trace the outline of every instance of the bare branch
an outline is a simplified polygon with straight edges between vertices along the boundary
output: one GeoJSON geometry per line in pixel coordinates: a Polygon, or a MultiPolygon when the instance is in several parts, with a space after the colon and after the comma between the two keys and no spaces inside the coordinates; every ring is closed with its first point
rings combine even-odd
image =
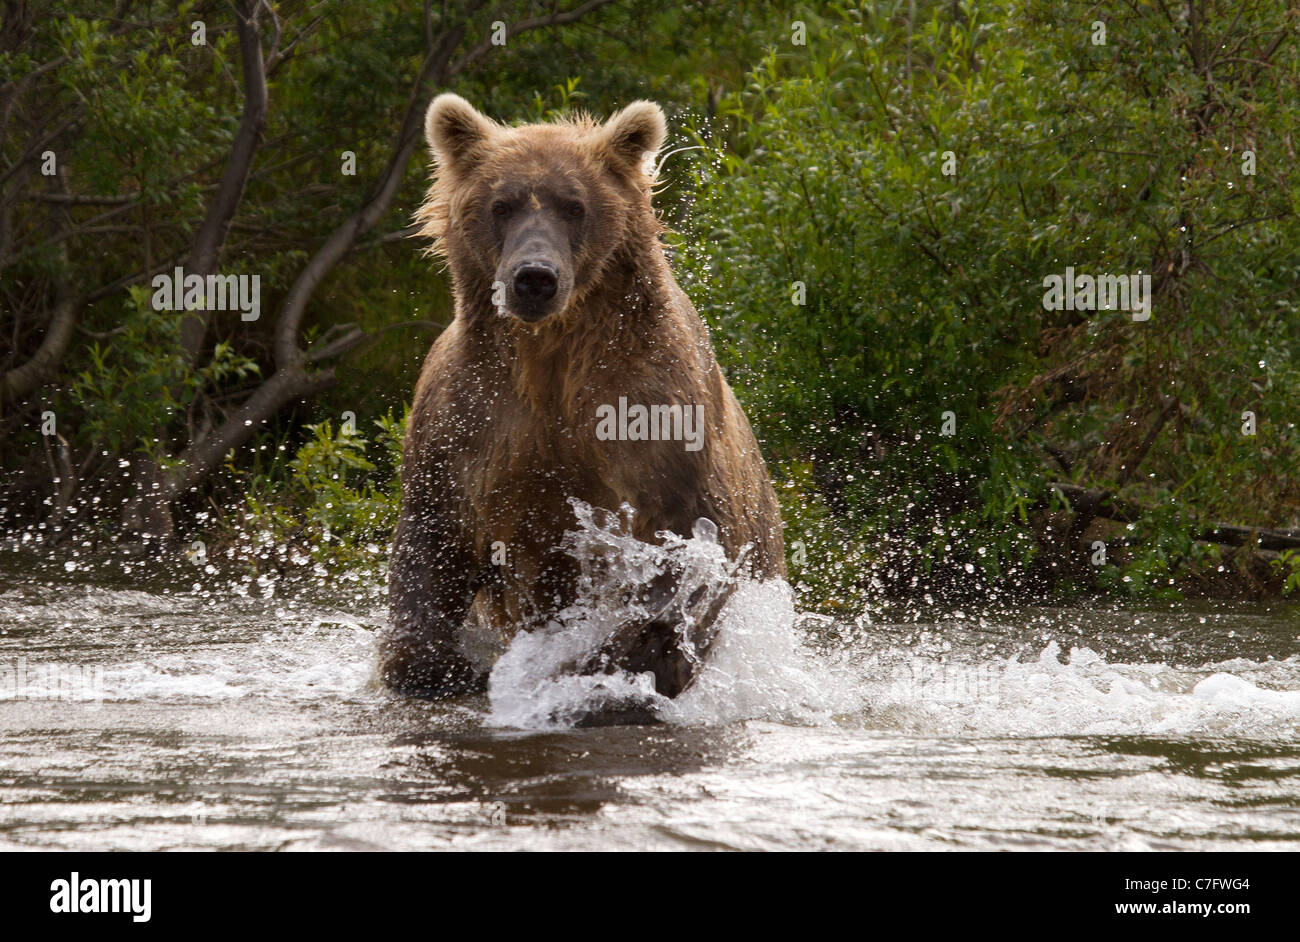
{"type": "Polygon", "coordinates": [[[268,76],[272,75],[286,62],[293,56],[293,52],[300,42],[309,37],[318,25],[325,20],[325,15],[321,14],[309,21],[283,49],[277,49],[268,57],[266,65],[266,72],[268,76]]]}
{"type": "Polygon", "coordinates": [[[85,302],[64,289],[55,304],[47,331],[39,347],[28,361],[0,376],[0,401],[10,401],[23,397],[40,386],[55,369],[65,354],[79,314],[85,302]]]}
{"type": "MultiPolygon", "coordinates": [[[[268,107],[266,77],[256,16],[261,0],[238,0],[236,7],[236,26],[240,42],[244,90],[244,103],[240,122],[223,177],[209,205],[207,214],[195,237],[186,268],[187,274],[209,275],[215,273],[229,226],[241,202],[254,157],[259,147],[268,107]]],[[[181,344],[189,361],[196,359],[202,347],[210,316],[206,309],[188,312],[181,324],[181,344]]]]}
{"type": "Polygon", "coordinates": [[[180,463],[166,475],[158,499],[165,504],[199,482],[220,464],[227,452],[243,444],[280,410],[295,400],[311,396],[331,387],[335,381],[334,370],[328,369],[313,373],[297,370],[279,370],[257,388],[255,392],[219,426],[190,444],[179,457],[180,463]]]}
{"type": "Polygon", "coordinates": [[[387,325],[377,330],[368,332],[354,327],[336,339],[325,342],[330,331],[307,351],[306,360],[312,364],[330,358],[337,357],[358,347],[366,345],[388,332],[416,327],[439,328],[446,326],[433,321],[420,319],[387,325]]]}
{"type": "Polygon", "coordinates": [[[59,193],[28,193],[25,198],[37,201],[70,205],[119,205],[132,203],[140,199],[140,194],[106,195],[78,195],[59,193]]]}
{"type": "MultiPolygon", "coordinates": [[[[1064,483],[1054,483],[1050,486],[1067,500],[1076,514],[1089,520],[1100,517],[1126,523],[1136,522],[1149,508],[1107,492],[1064,483]]],[[[1198,541],[1233,546],[1253,545],[1265,550],[1300,549],[1300,535],[1279,530],[1214,523],[1198,531],[1195,537],[1198,541]]]]}
{"type": "Polygon", "coordinates": [[[350,250],[356,239],[367,232],[383,217],[397,190],[408,163],[421,137],[424,108],[428,101],[422,89],[431,80],[440,81],[445,77],[449,56],[463,38],[465,26],[459,25],[445,32],[423,64],[412,86],[404,116],[393,146],[393,154],[376,182],[369,198],[363,206],[335,229],[308,262],[290,289],[277,322],[274,359],[279,367],[299,367],[306,361],[298,343],[298,334],[306,305],[323,279],[350,250]]]}

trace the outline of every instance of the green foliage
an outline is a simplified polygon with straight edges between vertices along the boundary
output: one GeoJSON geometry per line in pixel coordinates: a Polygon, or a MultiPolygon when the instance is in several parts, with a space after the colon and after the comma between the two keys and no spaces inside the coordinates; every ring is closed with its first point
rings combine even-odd
{"type": "MultiPolygon", "coordinates": [[[[806,606],[856,609],[879,594],[1001,589],[1036,594],[1044,581],[1085,577],[1120,595],[1169,594],[1194,572],[1232,562],[1193,537],[1212,521],[1300,529],[1300,181],[1292,158],[1300,130],[1300,55],[1293,11],[1281,4],[1076,6],[1037,0],[665,4],[628,0],[563,28],[515,35],[451,84],[502,121],[543,120],[581,108],[603,115],[639,96],[664,102],[672,130],[659,205],[678,228],[675,265],[762,440],[782,501],[794,579],[806,606]],[[1085,546],[1062,544],[1064,509],[1053,482],[1113,491],[1144,509],[1107,567],[1090,568],[1085,546]],[[1126,311],[1045,311],[1043,279],[1070,266],[1080,272],[1150,275],[1154,294],[1151,320],[1135,322],[1126,311]],[[793,21],[807,24],[807,45],[791,44],[793,21]]],[[[143,452],[162,463],[226,418],[272,370],[274,317],[308,257],[365,200],[387,159],[430,35],[463,24],[468,38],[546,7],[524,0],[459,21],[459,7],[363,0],[275,6],[292,54],[275,66],[261,148],[222,253],[222,270],[260,274],[265,316],[255,324],[218,312],[196,363],[180,351],[178,315],[151,311],[144,290],[119,286],[184,259],[228,159],[242,104],[239,46],[226,10],[209,24],[207,47],[189,42],[198,5],[139,0],[128,22],[107,20],[102,3],[72,1],[55,17],[36,17],[22,46],[0,49],[11,132],[0,144],[9,167],[0,271],[0,372],[31,358],[45,337],[53,301],[64,288],[95,298],[79,313],[75,337],[46,387],[0,415],[6,507],[42,507],[50,469],[33,416],[52,404],[84,493],[123,488],[120,469],[143,452]],[[62,167],[57,181],[31,175],[28,149],[49,132],[62,167]],[[356,154],[356,176],[339,173],[343,150],[356,154]]],[[[309,342],[356,328],[374,339],[333,363],[335,387],[280,413],[184,503],[190,530],[214,504],[229,537],[261,566],[302,560],[363,566],[386,544],[396,507],[397,423],[346,433],[322,416],[392,414],[409,396],[425,350],[450,316],[448,279],[400,238],[427,184],[428,162],[411,159],[389,212],[312,294],[299,339],[309,342]]],[[[1294,553],[1276,561],[1290,592],[1298,588],[1294,553]]]]}
{"type": "Polygon", "coordinates": [[[1300,550],[1293,549],[1282,552],[1277,560],[1273,560],[1273,566],[1276,572],[1284,578],[1283,594],[1289,596],[1295,592],[1300,591],[1300,550]]]}
{"type": "Polygon", "coordinates": [[[880,555],[853,541],[842,522],[827,507],[813,479],[811,462],[793,462],[770,466],[781,508],[786,535],[786,552],[789,581],[803,610],[861,612],[875,597],[878,587],[859,580],[860,574],[874,571],[880,561],[880,555]]]}
{"type": "MultiPolygon", "coordinates": [[[[1297,256],[1297,180],[1284,153],[1297,130],[1295,52],[1265,66],[1245,53],[1287,29],[1282,10],[1211,11],[1189,43],[1189,26],[1156,10],[1124,10],[1109,19],[1110,46],[1091,45],[1093,11],[1043,3],[848,5],[814,19],[807,48],[775,48],[719,110],[726,124],[695,129],[705,153],[690,170],[702,182],[693,225],[680,240],[688,289],[714,329],[715,344],[770,451],[789,460],[812,460],[813,476],[850,537],[843,553],[875,546],[895,583],[912,586],[977,569],[990,583],[1015,586],[1036,563],[1053,479],[1125,491],[1153,508],[1136,533],[1144,548],[1125,570],[1106,573],[1102,584],[1124,591],[1166,591],[1174,572],[1203,566],[1208,549],[1191,546],[1192,518],[1161,502],[1175,496],[1200,517],[1278,526],[1300,521],[1300,371],[1297,256]],[[1083,272],[1154,274],[1154,315],[1144,323],[1121,311],[1046,312],[1043,278],[1068,266],[1083,272]],[[1252,148],[1270,166],[1267,177],[1242,175],[1242,151],[1252,148]],[[1237,434],[1246,408],[1268,417],[1254,439],[1237,434]],[[1215,53],[1215,36],[1245,59],[1215,53]],[[940,434],[948,412],[956,434],[940,434]],[[1213,85],[1205,63],[1217,57],[1213,85]]],[[[854,590],[851,576],[824,597],[854,590]]]]}
{"type": "Polygon", "coordinates": [[[276,460],[266,470],[244,476],[245,497],[242,511],[228,518],[228,542],[242,547],[239,554],[259,568],[313,562],[337,569],[372,571],[382,562],[396,519],[401,496],[399,480],[402,442],[407,416],[397,420],[390,412],[372,422],[376,430],[369,437],[346,421],[336,429],[330,420],[305,427],[310,436],[287,461],[276,460]]]}
{"type": "Polygon", "coordinates": [[[979,42],[988,29],[976,22],[941,29],[938,10],[911,35],[914,71],[904,71],[905,45],[900,27],[887,17],[856,9],[822,25],[805,56],[772,53],[723,110],[735,123],[731,151],[715,146],[700,166],[707,180],[696,217],[704,221],[685,247],[689,286],[712,325],[723,357],[773,451],[815,459],[848,513],[847,529],[862,543],[917,554],[910,567],[926,570],[951,554],[955,538],[970,548],[969,561],[994,577],[1026,560],[1033,547],[1025,533],[1029,505],[1043,493],[1042,471],[1022,445],[1002,446],[993,428],[992,393],[1029,356],[1007,338],[1032,332],[1041,316],[1024,300],[1034,260],[1046,261],[1046,252],[1009,226],[990,231],[988,219],[1011,212],[1014,160],[1034,142],[1035,98],[1021,56],[993,57],[978,70],[957,52],[979,42]],[[958,181],[941,175],[944,149],[962,150],[958,181]],[[953,413],[957,435],[939,435],[946,412],[953,413]]]}
{"type": "MultiPolygon", "coordinates": [[[[268,67],[268,107],[252,169],[217,262],[222,272],[260,275],[262,318],[248,323],[232,312],[215,312],[196,360],[180,351],[178,318],[154,312],[123,285],[149,283],[150,273],[185,264],[227,166],[244,102],[242,55],[230,5],[136,0],[129,17],[113,19],[102,0],[69,0],[54,17],[16,6],[0,46],[0,73],[9,135],[0,135],[0,153],[10,171],[0,202],[0,375],[36,357],[61,293],[91,299],[78,307],[74,335],[39,389],[19,402],[0,401],[0,504],[5,525],[35,526],[48,514],[51,476],[38,416],[54,407],[80,503],[95,495],[98,533],[111,534],[143,455],[165,465],[206,431],[220,427],[278,367],[273,354],[277,314],[307,261],[371,194],[394,153],[402,120],[426,54],[448,36],[462,35],[451,62],[463,62],[500,20],[511,24],[556,12],[538,0],[511,0],[473,11],[461,4],[412,4],[386,0],[340,0],[325,7],[289,0],[261,10],[262,52],[268,67]],[[36,169],[46,147],[58,158],[56,178],[36,169]],[[191,43],[191,22],[206,21],[206,46],[191,43]],[[343,152],[355,154],[355,176],[340,172],[343,152]]],[[[715,81],[736,80],[783,17],[785,4],[746,2],[677,6],[629,0],[591,11],[571,24],[512,33],[509,43],[477,51],[464,71],[419,86],[416,99],[453,89],[501,121],[527,120],[582,106],[601,116],[636,98],[656,98],[671,112],[686,108],[715,81]]],[[[238,475],[258,475],[268,444],[296,442],[303,425],[347,411],[370,416],[397,409],[410,396],[424,352],[451,315],[448,280],[412,241],[399,238],[426,191],[428,154],[420,145],[407,162],[388,212],[325,277],[306,305],[299,342],[363,331],[371,341],[308,368],[334,371],[334,386],[279,412],[230,457],[227,474],[210,476],[173,508],[178,533],[192,531],[200,513],[242,506],[238,475]]]]}
{"type": "Polygon", "coordinates": [[[1195,541],[1196,523],[1173,502],[1161,502],[1139,520],[1124,527],[1124,548],[1115,565],[1104,566],[1098,570],[1097,581],[1100,586],[1118,595],[1154,599],[1174,599],[1180,597],[1176,577],[1181,572],[1203,572],[1222,561],[1222,553],[1219,547],[1195,541]]]}
{"type": "Polygon", "coordinates": [[[86,350],[88,364],[71,382],[59,408],[64,415],[76,417],[76,432],[118,454],[139,449],[155,457],[163,454],[166,444],[163,437],[173,414],[189,412],[202,391],[235,382],[244,382],[261,372],[254,360],[237,355],[229,342],[216,343],[211,359],[198,368],[191,367],[183,356],[178,341],[180,314],[154,311],[149,302],[150,290],[142,286],[131,286],[124,307],[122,324],[106,343],[92,342],[86,350]]]}

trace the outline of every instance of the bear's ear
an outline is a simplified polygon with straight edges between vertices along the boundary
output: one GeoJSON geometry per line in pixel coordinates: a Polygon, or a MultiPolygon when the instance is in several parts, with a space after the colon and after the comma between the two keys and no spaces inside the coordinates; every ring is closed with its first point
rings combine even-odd
{"type": "Polygon", "coordinates": [[[655,153],[662,147],[667,133],[666,122],[662,110],[656,103],[642,100],[634,102],[612,116],[600,129],[605,145],[612,160],[628,168],[639,167],[646,155],[655,153]]]}
{"type": "Polygon", "coordinates": [[[445,93],[432,100],[426,114],[425,123],[426,138],[436,159],[441,166],[463,168],[469,161],[476,149],[494,133],[495,125],[470,105],[466,100],[455,94],[445,93]]]}

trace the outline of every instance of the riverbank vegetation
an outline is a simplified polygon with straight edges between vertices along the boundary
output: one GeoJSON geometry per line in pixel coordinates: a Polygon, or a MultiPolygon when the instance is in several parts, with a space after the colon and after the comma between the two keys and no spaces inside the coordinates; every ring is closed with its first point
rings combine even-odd
{"type": "Polygon", "coordinates": [[[0,526],[23,553],[163,542],[259,569],[382,568],[395,512],[402,417],[424,352],[450,316],[448,283],[407,236],[428,175],[419,122],[433,93],[452,88],[502,120],[540,120],[581,107],[601,116],[637,96],[661,101],[673,127],[661,200],[678,278],[712,329],[714,346],[763,443],[785,513],[793,580],[807,608],[855,608],[879,600],[1036,600],[1079,591],[1152,599],[1178,594],[1268,597],[1300,592],[1300,183],[1300,13],[1285,3],[1083,4],[906,2],[810,6],[706,1],[671,7],[632,0],[562,4],[255,3],[71,3],[58,19],[11,5],[0,33],[0,175],[0,526]],[[261,310],[156,311],[150,279],[175,271],[258,275],[261,310]]]}

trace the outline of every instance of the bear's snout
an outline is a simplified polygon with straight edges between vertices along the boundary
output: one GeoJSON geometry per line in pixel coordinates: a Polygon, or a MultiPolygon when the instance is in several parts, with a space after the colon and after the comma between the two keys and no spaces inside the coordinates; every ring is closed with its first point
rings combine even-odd
{"type": "Polygon", "coordinates": [[[527,323],[538,323],[550,315],[563,311],[569,300],[572,288],[574,263],[571,236],[552,209],[545,207],[508,212],[500,224],[504,243],[495,276],[506,288],[506,312],[527,323]]]}
{"type": "MultiPolygon", "coordinates": [[[[541,261],[529,261],[519,264],[515,269],[513,280],[514,293],[521,303],[523,310],[521,314],[534,310],[541,313],[545,305],[555,297],[558,287],[558,272],[554,265],[541,261]]],[[[524,319],[531,319],[525,315],[524,319]]]]}

